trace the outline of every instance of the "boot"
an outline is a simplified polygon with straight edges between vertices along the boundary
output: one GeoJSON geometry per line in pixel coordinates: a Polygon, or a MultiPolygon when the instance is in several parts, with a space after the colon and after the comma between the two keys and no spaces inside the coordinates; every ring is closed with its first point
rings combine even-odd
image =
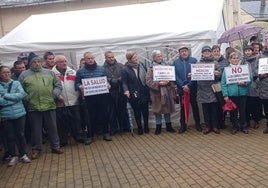
{"type": "Polygon", "coordinates": [[[181,125],[178,132],[180,134],[184,133],[187,129],[187,125],[185,124],[181,124],[181,125]]]}
{"type": "Polygon", "coordinates": [[[162,124],[156,124],[155,136],[156,135],[157,135],[161,134],[162,126],[162,124]]]}
{"type": "Polygon", "coordinates": [[[176,132],[173,128],[171,124],[171,121],[170,123],[166,123],[166,131],[169,132],[173,133],[176,132]]]}
{"type": "Polygon", "coordinates": [[[263,132],[265,134],[267,134],[268,132],[268,122],[266,122],[266,127],[263,132]]]}
{"type": "Polygon", "coordinates": [[[202,132],[202,127],[200,123],[196,123],[195,126],[195,127],[198,132],[202,132]]]}
{"type": "Polygon", "coordinates": [[[239,130],[238,124],[236,123],[234,123],[233,126],[232,130],[232,134],[236,134],[239,130]]]}
{"type": "Polygon", "coordinates": [[[138,128],[138,135],[142,135],[143,133],[143,129],[140,125],[138,128]]]}
{"type": "Polygon", "coordinates": [[[149,131],[148,125],[144,125],[144,133],[147,133],[148,135],[149,131]]]}
{"type": "Polygon", "coordinates": [[[246,134],[248,134],[248,130],[246,122],[245,124],[241,125],[241,131],[246,134]]]}

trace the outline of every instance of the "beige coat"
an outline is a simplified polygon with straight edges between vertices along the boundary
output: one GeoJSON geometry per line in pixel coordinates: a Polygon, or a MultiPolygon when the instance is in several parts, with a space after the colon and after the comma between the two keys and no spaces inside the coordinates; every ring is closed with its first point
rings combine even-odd
{"type": "Polygon", "coordinates": [[[147,85],[150,89],[150,95],[152,102],[152,109],[153,113],[158,114],[163,114],[172,113],[175,111],[174,100],[174,87],[173,83],[168,84],[166,87],[166,95],[164,91],[165,89],[158,86],[158,82],[157,81],[153,81],[153,69],[151,66],[147,72],[146,79],[146,83],[147,85]],[[166,96],[169,96],[167,97],[163,97],[166,96]],[[162,93],[162,98],[161,96],[162,93]]]}

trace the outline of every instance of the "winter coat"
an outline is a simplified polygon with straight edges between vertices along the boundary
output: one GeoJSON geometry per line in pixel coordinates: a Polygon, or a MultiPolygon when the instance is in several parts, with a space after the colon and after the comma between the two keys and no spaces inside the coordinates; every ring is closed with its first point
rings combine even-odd
{"type": "MultiPolygon", "coordinates": [[[[61,82],[62,88],[62,94],[64,98],[64,104],[66,106],[70,106],[79,105],[79,93],[75,88],[76,71],[67,66],[67,68],[64,75],[58,71],[58,70],[55,65],[52,69],[53,73],[54,72],[61,82]]],[[[63,104],[59,104],[56,105],[60,108],[63,104]]]]}
{"type": "Polygon", "coordinates": [[[111,64],[107,62],[104,62],[104,67],[106,71],[107,75],[107,79],[110,85],[111,85],[110,92],[117,92],[122,91],[122,87],[121,74],[123,68],[123,64],[119,63],[115,61],[114,64],[111,64]]]}
{"type": "Polygon", "coordinates": [[[250,84],[248,88],[248,96],[254,97],[258,97],[259,95],[259,79],[257,79],[258,77],[258,64],[259,56],[254,56],[250,57],[244,57],[243,65],[244,64],[250,65],[249,66],[249,70],[251,75],[249,76],[252,78],[252,82],[250,84]]]}
{"type": "MultiPolygon", "coordinates": [[[[150,95],[152,103],[152,112],[156,114],[165,114],[172,113],[175,111],[174,102],[174,87],[173,83],[170,82],[167,86],[159,86],[158,83],[160,82],[156,81],[153,81],[153,67],[150,67],[146,75],[146,83],[147,85],[150,89],[150,95]]],[[[160,65],[153,65],[156,66],[162,66],[160,65]]]]}
{"type": "Polygon", "coordinates": [[[76,73],[75,87],[78,91],[79,90],[79,86],[82,85],[82,79],[91,78],[102,77],[107,75],[105,70],[103,66],[99,66],[97,65],[95,69],[91,69],[85,65],[83,68],[79,69],[76,73]]]}
{"type": "Polygon", "coordinates": [[[225,58],[224,58],[222,54],[221,57],[217,60],[219,65],[219,67],[221,71],[222,73],[224,69],[224,68],[228,66],[229,66],[229,61],[225,58]]]}
{"type": "Polygon", "coordinates": [[[15,81],[11,79],[7,82],[0,82],[0,118],[1,116],[2,120],[7,119],[16,119],[21,117],[25,115],[26,113],[22,100],[26,95],[26,94],[21,85],[19,81],[15,81]]]}
{"type": "MultiPolygon", "coordinates": [[[[227,96],[246,96],[248,93],[248,88],[250,84],[250,82],[246,82],[246,84],[242,86],[237,83],[227,84],[226,81],[226,76],[225,69],[222,75],[221,85],[222,89],[222,93],[224,97],[227,96]]],[[[231,65],[228,66],[231,67],[231,65]]]]}
{"type": "Polygon", "coordinates": [[[56,109],[56,105],[55,101],[61,93],[62,92],[62,88],[60,80],[59,80],[55,74],[55,73],[50,70],[41,68],[40,71],[34,71],[30,69],[27,70],[21,73],[18,79],[21,83],[25,91],[28,95],[28,102],[27,107],[28,111],[46,111],[56,109]]]}
{"type": "MultiPolygon", "coordinates": [[[[211,85],[220,80],[221,76],[215,76],[214,80],[203,80],[197,81],[197,98],[198,102],[203,103],[209,103],[218,102],[215,94],[212,89],[211,85]]],[[[197,63],[200,64],[214,64],[215,70],[220,71],[220,67],[217,61],[215,61],[213,57],[209,57],[211,58],[201,58],[201,60],[197,63]]]]}
{"type": "Polygon", "coordinates": [[[150,98],[149,89],[146,84],[143,84],[143,81],[140,79],[144,79],[145,81],[146,75],[147,74],[145,74],[141,76],[145,78],[140,78],[141,74],[141,70],[139,69],[143,69],[142,71],[146,73],[147,69],[144,67],[146,66],[141,63],[139,63],[138,72],[138,78],[135,73],[135,72],[131,66],[127,63],[128,64],[125,64],[122,70],[122,78],[123,90],[124,92],[128,90],[130,93],[130,100],[133,100],[135,96],[135,94],[136,92],[140,101],[140,102],[144,103],[149,102],[150,98]]]}
{"type": "Polygon", "coordinates": [[[192,88],[196,88],[197,86],[197,82],[195,81],[191,81],[191,78],[187,76],[191,71],[191,64],[195,64],[197,61],[196,59],[192,57],[188,57],[187,59],[182,59],[184,58],[180,57],[178,59],[174,61],[173,65],[175,66],[176,82],[179,94],[183,94],[183,88],[181,88],[187,84],[190,89],[192,88]]]}

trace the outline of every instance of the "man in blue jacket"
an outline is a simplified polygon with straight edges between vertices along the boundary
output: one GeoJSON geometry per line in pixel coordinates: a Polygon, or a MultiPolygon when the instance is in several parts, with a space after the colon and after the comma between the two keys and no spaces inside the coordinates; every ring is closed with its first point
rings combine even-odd
{"type": "Polygon", "coordinates": [[[179,135],[187,130],[187,125],[185,121],[184,104],[183,106],[182,97],[185,91],[190,93],[190,101],[193,113],[193,115],[195,122],[195,127],[197,131],[201,132],[202,128],[200,124],[200,120],[199,109],[198,104],[196,99],[197,95],[197,82],[195,81],[191,81],[191,75],[190,77],[191,69],[191,64],[194,64],[198,61],[194,58],[190,57],[189,48],[187,45],[182,45],[179,49],[179,57],[178,59],[174,61],[177,89],[178,87],[178,92],[180,96],[180,123],[181,125],[179,129],[179,135]]]}

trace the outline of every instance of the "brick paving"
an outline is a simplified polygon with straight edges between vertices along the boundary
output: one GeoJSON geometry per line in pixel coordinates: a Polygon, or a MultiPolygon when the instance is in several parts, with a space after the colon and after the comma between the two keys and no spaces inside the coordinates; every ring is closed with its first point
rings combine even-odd
{"type": "Polygon", "coordinates": [[[81,144],[76,144],[73,142],[62,149],[66,152],[62,155],[51,154],[49,145],[43,145],[44,150],[40,158],[28,164],[19,163],[14,167],[7,167],[7,164],[0,164],[0,187],[6,188],[11,187],[57,187],[68,188],[79,187],[108,188],[113,187],[117,188],[140,187],[168,187],[190,187],[196,188],[205,187],[243,187],[247,188],[256,187],[263,188],[268,186],[268,135],[264,135],[262,132],[265,126],[263,119],[261,126],[258,130],[250,129],[248,136],[240,132],[236,135],[231,135],[229,128],[222,131],[220,135],[212,133],[205,135],[196,131],[191,126],[185,134],[166,133],[164,129],[162,134],[158,136],[154,135],[153,128],[149,134],[139,136],[135,134],[133,138],[130,133],[118,134],[114,136],[112,142],[107,142],[103,141],[101,136],[95,137],[94,143],[88,146],[81,144]]]}

